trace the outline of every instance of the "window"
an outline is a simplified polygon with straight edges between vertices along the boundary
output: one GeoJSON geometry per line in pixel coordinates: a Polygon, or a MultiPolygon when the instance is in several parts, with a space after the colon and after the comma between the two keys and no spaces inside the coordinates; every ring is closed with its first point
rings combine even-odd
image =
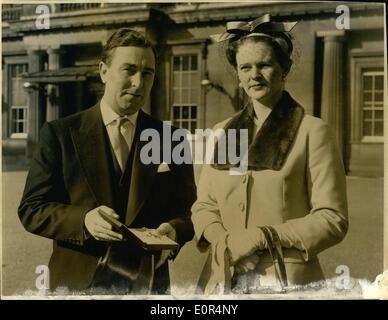
{"type": "Polygon", "coordinates": [[[5,21],[15,21],[19,20],[22,13],[23,7],[23,5],[17,4],[3,4],[2,7],[2,20],[5,21]]]}
{"type": "Polygon", "coordinates": [[[59,4],[59,11],[62,12],[66,12],[83,10],[94,9],[99,8],[103,6],[103,3],[74,3],[70,4],[59,4]]]}
{"type": "Polygon", "coordinates": [[[351,144],[378,143],[384,143],[384,138],[384,89],[386,86],[384,74],[384,56],[382,52],[378,51],[368,51],[356,49],[352,49],[350,53],[350,112],[351,120],[349,128],[350,130],[350,138],[351,144]]]}
{"type": "Polygon", "coordinates": [[[11,64],[9,67],[9,72],[10,78],[9,82],[10,104],[11,108],[10,119],[10,128],[11,138],[26,138],[28,130],[27,126],[28,124],[28,95],[23,86],[22,73],[27,72],[27,64],[11,64]]]}
{"type": "Polygon", "coordinates": [[[384,75],[383,71],[364,71],[362,74],[362,84],[363,120],[362,124],[363,130],[363,138],[374,137],[383,137],[383,129],[384,125],[383,121],[384,117],[383,115],[384,93],[384,75]]]}
{"type": "Polygon", "coordinates": [[[172,57],[172,99],[171,118],[173,125],[181,128],[188,129],[193,135],[198,125],[198,106],[200,102],[200,74],[198,64],[198,55],[176,55],[172,57]]]}

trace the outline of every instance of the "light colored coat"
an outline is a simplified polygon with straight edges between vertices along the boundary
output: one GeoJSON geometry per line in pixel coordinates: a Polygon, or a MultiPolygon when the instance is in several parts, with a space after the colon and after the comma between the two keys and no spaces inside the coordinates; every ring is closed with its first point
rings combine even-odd
{"type": "MultiPolygon", "coordinates": [[[[345,174],[340,156],[329,128],[321,119],[302,114],[298,128],[291,140],[290,149],[281,167],[274,169],[249,170],[243,175],[230,175],[228,170],[218,170],[208,164],[203,166],[198,186],[198,198],[192,208],[192,219],[199,247],[205,249],[208,243],[203,239],[203,233],[207,226],[216,222],[222,223],[225,229],[231,233],[243,233],[245,228],[258,226],[271,225],[277,230],[283,246],[287,273],[290,284],[305,284],[323,279],[323,274],[317,258],[318,253],[340,242],[344,237],[348,229],[345,174]]],[[[256,269],[262,284],[274,282],[274,270],[269,253],[265,252],[256,269]]],[[[215,127],[224,127],[230,122],[230,118],[215,127]]],[[[268,118],[268,122],[274,121],[268,118]]]]}

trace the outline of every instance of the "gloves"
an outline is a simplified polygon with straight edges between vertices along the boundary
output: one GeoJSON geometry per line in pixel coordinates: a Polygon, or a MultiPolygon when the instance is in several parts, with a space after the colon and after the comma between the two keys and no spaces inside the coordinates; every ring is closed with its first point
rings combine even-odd
{"type": "MultiPolygon", "coordinates": [[[[171,239],[175,241],[177,236],[176,231],[169,223],[163,223],[156,229],[156,233],[159,235],[165,235],[169,237],[171,239]]],[[[162,250],[160,257],[156,264],[155,269],[155,270],[165,263],[168,258],[172,255],[172,250],[162,250]]]]}
{"type": "Polygon", "coordinates": [[[226,242],[231,260],[231,264],[233,265],[240,260],[246,257],[250,256],[257,250],[266,248],[266,242],[263,232],[258,228],[255,227],[242,230],[239,232],[229,233],[226,242]]]}
{"type": "Polygon", "coordinates": [[[255,269],[260,260],[259,255],[255,254],[252,255],[247,257],[246,257],[237,262],[234,266],[236,273],[241,273],[239,274],[245,273],[249,271],[251,271],[255,269]]]}

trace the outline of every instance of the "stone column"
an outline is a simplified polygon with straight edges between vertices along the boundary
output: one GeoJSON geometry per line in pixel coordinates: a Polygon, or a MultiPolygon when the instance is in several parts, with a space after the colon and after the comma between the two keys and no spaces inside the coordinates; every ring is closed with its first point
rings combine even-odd
{"type": "Polygon", "coordinates": [[[341,30],[336,30],[334,31],[326,31],[318,32],[318,37],[322,37],[324,42],[323,73],[321,104],[321,118],[327,122],[334,132],[341,154],[343,154],[344,148],[344,116],[345,112],[344,97],[344,69],[344,50],[345,31],[341,30]]]}
{"type": "MultiPolygon", "coordinates": [[[[47,93],[46,120],[49,121],[54,120],[59,118],[59,89],[57,84],[48,84],[46,89],[47,93]]],[[[48,70],[58,70],[61,66],[61,54],[64,52],[60,49],[56,48],[47,48],[48,58],[48,70]]]]}
{"type": "MultiPolygon", "coordinates": [[[[29,90],[29,98],[28,121],[28,134],[26,155],[31,157],[34,145],[38,142],[39,138],[39,132],[40,128],[44,121],[44,116],[42,108],[42,104],[44,97],[43,89],[41,84],[32,83],[32,85],[36,85],[37,88],[29,90]]],[[[44,67],[44,52],[39,50],[29,49],[28,52],[28,72],[31,73],[42,71],[44,67]]]]}

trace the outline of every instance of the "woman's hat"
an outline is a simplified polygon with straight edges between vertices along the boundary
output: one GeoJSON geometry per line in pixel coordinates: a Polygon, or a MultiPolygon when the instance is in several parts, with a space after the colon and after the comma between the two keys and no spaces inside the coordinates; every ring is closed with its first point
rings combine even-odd
{"type": "Polygon", "coordinates": [[[277,22],[271,21],[271,17],[270,14],[266,14],[250,22],[240,21],[235,21],[227,22],[226,28],[226,32],[210,36],[215,42],[231,41],[240,40],[238,39],[256,36],[262,36],[271,38],[277,42],[281,48],[286,54],[290,55],[292,50],[292,45],[290,37],[288,36],[286,32],[290,32],[297,23],[297,21],[291,22],[277,22]]]}

